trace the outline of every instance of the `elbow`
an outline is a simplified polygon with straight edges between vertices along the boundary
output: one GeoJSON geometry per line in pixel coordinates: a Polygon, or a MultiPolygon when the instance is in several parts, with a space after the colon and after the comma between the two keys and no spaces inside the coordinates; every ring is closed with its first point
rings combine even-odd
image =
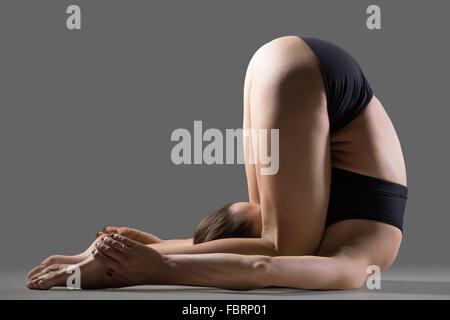
{"type": "Polygon", "coordinates": [[[286,239],[280,236],[275,236],[272,234],[267,233],[263,233],[262,237],[267,243],[267,247],[270,248],[271,253],[270,256],[303,256],[316,255],[318,248],[319,243],[306,243],[304,240],[302,243],[294,242],[290,239],[286,239]]]}
{"type": "Polygon", "coordinates": [[[332,289],[343,290],[356,290],[362,288],[366,282],[367,278],[367,274],[360,268],[349,268],[344,270],[336,280],[337,280],[334,285],[332,289]]]}
{"type": "Polygon", "coordinates": [[[273,258],[266,256],[260,256],[257,260],[252,262],[250,266],[251,274],[255,275],[254,279],[254,288],[263,288],[267,287],[272,286],[273,264],[273,258]]]}
{"type": "Polygon", "coordinates": [[[361,289],[364,285],[366,281],[366,279],[358,276],[353,276],[355,277],[343,279],[337,289],[340,290],[356,290],[361,289]]]}
{"type": "Polygon", "coordinates": [[[264,255],[274,257],[279,255],[279,251],[277,248],[276,242],[273,238],[266,235],[262,235],[261,238],[263,241],[264,239],[266,251],[264,255]]]}
{"type": "Polygon", "coordinates": [[[260,247],[263,249],[259,254],[266,256],[273,257],[278,256],[278,252],[277,248],[276,243],[273,238],[263,233],[260,238],[258,238],[261,244],[260,247]]]}
{"type": "Polygon", "coordinates": [[[279,253],[275,245],[269,242],[267,244],[267,253],[266,251],[265,255],[271,257],[275,257],[279,255],[279,253]]]}

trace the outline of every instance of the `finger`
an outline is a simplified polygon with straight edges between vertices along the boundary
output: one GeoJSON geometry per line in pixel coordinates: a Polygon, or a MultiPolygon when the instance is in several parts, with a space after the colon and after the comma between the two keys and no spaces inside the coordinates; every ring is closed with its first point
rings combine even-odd
{"type": "Polygon", "coordinates": [[[27,284],[26,286],[30,289],[34,289],[38,286],[37,285],[34,281],[29,280],[28,279],[27,284]]]}
{"type": "Polygon", "coordinates": [[[122,243],[113,239],[108,237],[103,237],[102,240],[103,244],[104,244],[113,248],[120,253],[120,254],[125,255],[129,252],[130,248],[126,246],[122,243]]]}
{"type": "Polygon", "coordinates": [[[29,281],[27,282],[32,282],[49,272],[51,271],[45,272],[43,271],[47,268],[45,268],[39,272],[35,274],[27,280],[29,281]]]}
{"type": "Polygon", "coordinates": [[[118,227],[114,227],[110,226],[105,228],[101,231],[106,232],[118,232],[116,231],[120,228],[118,227]]]}
{"type": "Polygon", "coordinates": [[[96,244],[96,250],[99,251],[106,256],[120,263],[121,262],[123,261],[124,256],[118,251],[112,247],[101,242],[96,244]]]}
{"type": "Polygon", "coordinates": [[[132,228],[124,227],[118,228],[116,233],[126,237],[142,244],[148,244],[161,242],[162,240],[155,236],[156,235],[151,234],[132,228]]]}
{"type": "Polygon", "coordinates": [[[131,248],[135,248],[143,245],[140,243],[123,236],[118,234],[110,234],[110,237],[117,241],[121,242],[122,243],[126,246],[131,248]]]}
{"type": "Polygon", "coordinates": [[[99,250],[95,250],[97,251],[93,254],[93,258],[99,262],[107,268],[112,270],[116,273],[120,273],[122,271],[121,267],[119,263],[113,259],[105,255],[101,252],[99,250]]]}
{"type": "Polygon", "coordinates": [[[32,281],[34,280],[45,273],[42,272],[42,269],[41,271],[36,273],[27,280],[32,281]]]}
{"type": "Polygon", "coordinates": [[[101,236],[101,235],[108,234],[112,232],[116,233],[119,228],[117,227],[115,227],[109,226],[104,228],[94,236],[97,238],[101,236]]]}
{"type": "Polygon", "coordinates": [[[34,284],[33,286],[32,282],[28,281],[26,285],[27,287],[27,288],[31,289],[35,289],[34,284]]]}
{"type": "Polygon", "coordinates": [[[30,289],[37,289],[37,283],[34,281],[28,281],[26,286],[30,289]]]}
{"type": "Polygon", "coordinates": [[[96,232],[95,237],[96,239],[101,236],[107,233],[103,231],[101,231],[97,233],[96,232]]]}
{"type": "Polygon", "coordinates": [[[108,276],[111,281],[109,281],[109,287],[114,288],[128,286],[132,283],[127,278],[122,275],[118,273],[113,271],[114,272],[108,272],[107,274],[108,276]]]}
{"type": "Polygon", "coordinates": [[[117,229],[116,233],[123,236],[136,241],[139,233],[137,229],[135,229],[127,227],[121,227],[117,229]]]}
{"type": "Polygon", "coordinates": [[[41,271],[46,267],[44,266],[40,266],[36,267],[29,272],[27,276],[28,279],[32,278],[33,276],[41,271]]]}

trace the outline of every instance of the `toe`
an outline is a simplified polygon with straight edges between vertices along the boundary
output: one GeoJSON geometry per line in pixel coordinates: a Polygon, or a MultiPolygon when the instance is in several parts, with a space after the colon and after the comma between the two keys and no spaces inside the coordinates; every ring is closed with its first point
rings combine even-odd
{"type": "Polygon", "coordinates": [[[67,273],[63,270],[58,270],[60,271],[56,271],[52,272],[38,280],[37,284],[38,288],[43,290],[47,290],[55,286],[57,286],[64,285],[65,281],[67,278],[67,273]]]}
{"type": "Polygon", "coordinates": [[[49,273],[50,272],[55,271],[61,269],[62,266],[60,265],[53,265],[45,268],[43,268],[38,272],[34,273],[34,275],[29,279],[32,281],[37,279],[42,276],[49,273]]]}
{"type": "Polygon", "coordinates": [[[30,279],[36,274],[37,274],[45,268],[46,267],[40,266],[37,267],[31,270],[28,274],[27,278],[30,279]]]}

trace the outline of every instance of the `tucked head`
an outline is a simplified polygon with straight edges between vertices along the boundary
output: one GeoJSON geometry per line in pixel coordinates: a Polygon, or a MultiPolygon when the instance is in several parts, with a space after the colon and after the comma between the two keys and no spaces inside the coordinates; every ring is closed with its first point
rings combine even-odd
{"type": "Polygon", "coordinates": [[[261,218],[259,205],[245,202],[237,202],[239,203],[228,204],[204,218],[197,227],[194,233],[193,242],[195,244],[219,239],[230,238],[257,238],[261,236],[261,218]]]}

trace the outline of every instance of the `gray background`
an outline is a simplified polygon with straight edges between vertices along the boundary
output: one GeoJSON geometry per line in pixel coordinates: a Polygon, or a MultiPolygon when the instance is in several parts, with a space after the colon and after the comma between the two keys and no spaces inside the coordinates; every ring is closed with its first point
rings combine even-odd
{"type": "Polygon", "coordinates": [[[197,0],[185,1],[29,1],[0,1],[0,159],[1,269],[30,268],[52,253],[73,254],[85,248],[98,230],[107,225],[124,225],[140,228],[165,238],[190,237],[195,226],[203,216],[226,202],[247,200],[244,165],[176,166],[170,160],[171,143],[170,134],[176,128],[192,128],[194,120],[202,120],[205,128],[239,128],[242,124],[242,90],[246,66],[254,51],[263,44],[279,36],[295,34],[313,35],[333,41],[347,50],[359,61],[376,94],[384,104],[399,134],[407,165],[409,189],[403,244],[395,266],[445,268],[450,262],[447,246],[450,218],[448,207],[449,155],[448,150],[448,81],[450,52],[447,35],[448,5],[443,1],[201,1],[197,0]],[[65,26],[66,7],[74,2],[82,8],[82,31],[68,31],[65,26]],[[382,31],[369,31],[365,25],[367,5],[376,3],[382,7],[382,31]]]}

